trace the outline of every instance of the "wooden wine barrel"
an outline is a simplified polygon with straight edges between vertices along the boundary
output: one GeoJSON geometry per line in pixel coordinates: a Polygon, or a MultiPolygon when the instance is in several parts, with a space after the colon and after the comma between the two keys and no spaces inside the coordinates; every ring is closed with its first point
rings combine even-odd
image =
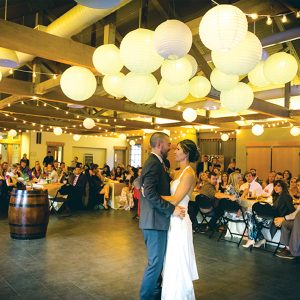
{"type": "Polygon", "coordinates": [[[46,234],[49,218],[49,205],[48,194],[47,190],[13,190],[11,194],[9,206],[8,216],[10,231],[11,238],[15,239],[19,239],[26,240],[44,238],[46,234]]]}

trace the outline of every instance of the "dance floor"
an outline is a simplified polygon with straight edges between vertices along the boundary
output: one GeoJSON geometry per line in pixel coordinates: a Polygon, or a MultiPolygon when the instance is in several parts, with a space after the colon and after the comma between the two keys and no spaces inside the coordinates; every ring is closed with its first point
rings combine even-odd
{"type": "MultiPolygon", "coordinates": [[[[137,221],[132,219],[133,212],[111,210],[79,213],[66,218],[51,216],[46,239],[28,241],[12,240],[9,235],[9,230],[6,218],[2,217],[0,223],[0,299],[96,299],[115,300],[138,299],[140,284],[146,262],[146,254],[141,231],[139,230],[137,221]]],[[[217,242],[216,237],[209,239],[206,235],[194,234],[194,243],[200,279],[194,283],[196,299],[299,299],[300,259],[288,261],[277,258],[266,252],[258,250],[252,252],[225,241],[217,242]]]]}

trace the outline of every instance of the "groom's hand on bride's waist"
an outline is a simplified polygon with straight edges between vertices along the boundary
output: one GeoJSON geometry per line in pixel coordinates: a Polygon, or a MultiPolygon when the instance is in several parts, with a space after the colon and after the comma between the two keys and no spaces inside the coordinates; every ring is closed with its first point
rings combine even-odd
{"type": "Polygon", "coordinates": [[[186,208],[182,206],[176,206],[174,212],[172,213],[176,216],[180,217],[182,220],[185,216],[186,212],[186,208]]]}

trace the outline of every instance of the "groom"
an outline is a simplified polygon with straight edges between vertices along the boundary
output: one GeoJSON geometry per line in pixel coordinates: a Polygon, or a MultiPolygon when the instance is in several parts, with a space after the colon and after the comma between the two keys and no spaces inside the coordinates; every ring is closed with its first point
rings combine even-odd
{"type": "Polygon", "coordinates": [[[142,229],[147,250],[148,264],[145,270],[144,277],[141,285],[140,296],[141,300],[157,300],[161,298],[161,285],[162,279],[161,275],[167,243],[167,234],[170,222],[170,217],[173,213],[179,217],[183,218],[185,214],[185,210],[183,207],[175,206],[161,198],[160,195],[170,195],[170,181],[163,161],[167,156],[170,149],[170,145],[169,136],[162,132],[155,132],[150,139],[150,144],[152,151],[145,163],[142,169],[141,182],[142,190],[140,202],[141,207],[140,222],[140,228],[142,229]]]}

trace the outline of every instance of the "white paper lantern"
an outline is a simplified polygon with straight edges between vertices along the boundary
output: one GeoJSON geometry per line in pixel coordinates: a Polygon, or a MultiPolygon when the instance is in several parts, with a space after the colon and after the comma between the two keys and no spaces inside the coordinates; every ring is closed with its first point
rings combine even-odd
{"type": "Polygon", "coordinates": [[[219,91],[232,89],[232,88],[236,86],[239,81],[239,77],[238,75],[230,74],[226,74],[215,68],[211,73],[210,78],[211,84],[215,89],[219,91]]]}
{"type": "Polygon", "coordinates": [[[203,17],[200,23],[199,30],[200,38],[204,45],[211,50],[219,51],[222,50],[228,50],[238,45],[245,37],[247,32],[248,26],[247,19],[244,13],[238,8],[234,6],[230,5],[218,5],[208,11],[203,17]]]}
{"type": "Polygon", "coordinates": [[[124,141],[125,141],[127,137],[126,136],[126,135],[122,133],[122,134],[119,135],[119,138],[124,141]]]}
{"type": "Polygon", "coordinates": [[[206,96],[207,96],[211,89],[211,85],[209,80],[203,76],[196,76],[190,80],[190,93],[193,97],[198,98],[202,98],[206,96]]]}
{"type": "Polygon", "coordinates": [[[256,124],[251,128],[253,129],[251,129],[253,134],[257,136],[258,136],[262,135],[264,131],[264,127],[262,125],[256,124]]]}
{"type": "Polygon", "coordinates": [[[190,86],[189,85],[189,81],[179,85],[172,85],[162,79],[160,82],[159,87],[161,89],[161,93],[164,98],[168,101],[170,102],[177,103],[180,101],[184,100],[189,94],[189,90],[190,86]]]}
{"type": "Polygon", "coordinates": [[[86,129],[93,129],[91,128],[95,127],[95,123],[93,119],[89,118],[86,118],[85,120],[84,118],[83,125],[86,129]]]}
{"type": "Polygon", "coordinates": [[[212,60],[216,67],[221,71],[227,74],[234,74],[241,75],[246,74],[252,70],[257,64],[260,60],[262,55],[262,46],[260,41],[257,36],[248,31],[246,37],[235,47],[228,51],[212,51],[212,60]]]}
{"type": "Polygon", "coordinates": [[[298,127],[293,127],[290,129],[290,133],[292,136],[296,136],[300,135],[300,128],[298,127]]]}
{"type": "Polygon", "coordinates": [[[108,44],[100,46],[96,49],[92,57],[93,63],[98,72],[102,73],[104,75],[111,75],[119,73],[123,67],[123,63],[121,59],[120,52],[119,48],[117,47],[113,44],[108,44]]]}
{"type": "Polygon", "coordinates": [[[184,120],[188,122],[192,122],[196,120],[197,116],[197,114],[196,110],[195,110],[191,108],[187,108],[184,110],[182,115],[184,120]]]}
{"type": "Polygon", "coordinates": [[[161,56],[166,59],[178,59],[186,55],[190,51],[192,44],[192,33],[189,27],[184,23],[180,21],[176,20],[167,20],[159,25],[155,30],[154,39],[154,45],[157,52],[161,56]]]}
{"type": "Polygon", "coordinates": [[[164,59],[158,54],[154,48],[154,32],[150,30],[142,28],[139,28],[128,33],[123,39],[120,46],[120,52],[122,60],[125,66],[131,71],[138,73],[146,74],[151,73],[158,69],[161,65],[164,59]]]}
{"type": "Polygon", "coordinates": [[[61,88],[64,94],[71,99],[78,101],[83,101],[91,97],[95,93],[97,86],[96,78],[90,70],[84,67],[72,66],[63,72],[60,81],[61,88]]]}
{"type": "Polygon", "coordinates": [[[17,131],[13,129],[12,129],[8,131],[8,136],[13,137],[17,136],[17,131]]]}
{"type": "Polygon", "coordinates": [[[163,108],[170,108],[175,106],[178,102],[179,101],[168,101],[159,91],[158,94],[156,97],[156,107],[163,108]]]}
{"type": "Polygon", "coordinates": [[[81,135],[75,134],[73,136],[73,140],[75,141],[79,141],[81,139],[81,135]]]}
{"type": "Polygon", "coordinates": [[[117,5],[122,1],[120,0],[75,0],[78,4],[92,8],[99,9],[105,9],[113,7],[117,5]]]}
{"type": "Polygon", "coordinates": [[[192,66],[188,59],[186,57],[182,57],[182,58],[175,60],[165,60],[162,64],[161,68],[161,72],[162,78],[171,84],[181,84],[187,81],[191,78],[192,74],[192,66]]]}
{"type": "Polygon", "coordinates": [[[132,146],[134,146],[136,144],[134,140],[130,140],[129,144],[132,146]]]}
{"type": "Polygon", "coordinates": [[[229,135],[225,133],[224,132],[221,136],[221,140],[225,142],[229,140],[229,135]]]}
{"type": "Polygon", "coordinates": [[[109,94],[117,98],[122,98],[124,97],[124,93],[123,91],[125,75],[123,73],[119,72],[118,74],[112,75],[106,75],[103,77],[102,84],[105,91],[109,94]]]}
{"type": "Polygon", "coordinates": [[[233,89],[221,91],[220,96],[221,103],[224,107],[230,111],[235,112],[239,112],[248,109],[251,105],[253,101],[254,97],[254,94],[252,90],[247,84],[240,82],[233,88],[233,89]]]}
{"type": "Polygon", "coordinates": [[[290,54],[283,52],[279,52],[270,56],[264,63],[264,73],[266,77],[270,82],[278,84],[284,84],[292,80],[293,80],[297,73],[298,68],[298,64],[296,59],[290,54]]]}
{"type": "Polygon", "coordinates": [[[63,132],[62,128],[60,127],[54,127],[53,129],[53,133],[58,136],[60,136],[63,132]]]}
{"type": "Polygon", "coordinates": [[[17,68],[19,65],[19,60],[17,55],[15,51],[1,47],[0,48],[0,65],[1,67],[12,68],[17,68]]]}
{"type": "Polygon", "coordinates": [[[190,78],[191,78],[196,75],[196,74],[198,70],[198,64],[196,60],[192,55],[188,54],[184,57],[187,58],[192,66],[192,74],[190,78]]]}
{"type": "Polygon", "coordinates": [[[151,100],[154,96],[156,92],[158,87],[158,83],[155,77],[151,74],[139,74],[131,72],[125,76],[124,83],[123,91],[126,98],[133,102],[138,103],[145,103],[151,100]]]}
{"type": "Polygon", "coordinates": [[[271,84],[270,83],[265,76],[264,71],[264,62],[262,61],[260,61],[253,70],[251,70],[248,74],[248,78],[250,82],[254,85],[259,87],[263,87],[269,84],[271,84]]]}

